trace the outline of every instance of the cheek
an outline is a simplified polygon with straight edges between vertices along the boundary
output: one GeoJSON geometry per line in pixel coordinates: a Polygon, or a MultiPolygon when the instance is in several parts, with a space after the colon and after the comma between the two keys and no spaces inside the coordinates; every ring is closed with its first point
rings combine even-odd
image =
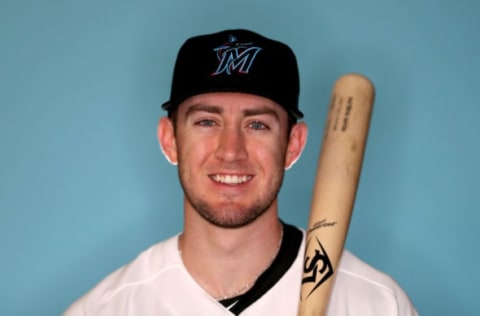
{"type": "Polygon", "coordinates": [[[193,135],[185,135],[178,143],[178,148],[179,162],[183,161],[187,161],[191,164],[195,164],[195,162],[200,162],[207,158],[211,151],[212,145],[212,139],[207,138],[203,138],[193,135]]]}
{"type": "Polygon", "coordinates": [[[286,144],[277,142],[272,143],[271,141],[267,143],[262,143],[255,145],[255,149],[250,150],[249,152],[254,154],[257,161],[264,166],[265,169],[283,169],[285,162],[286,144]]]}

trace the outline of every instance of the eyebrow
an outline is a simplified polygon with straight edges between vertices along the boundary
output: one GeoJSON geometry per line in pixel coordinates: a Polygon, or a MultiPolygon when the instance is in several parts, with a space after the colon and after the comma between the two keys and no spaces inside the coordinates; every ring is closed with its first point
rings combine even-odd
{"type": "MultiPolygon", "coordinates": [[[[278,112],[271,108],[267,106],[259,106],[261,107],[249,108],[242,110],[243,117],[248,117],[260,115],[265,115],[270,116],[279,122],[280,118],[278,112]]],[[[197,112],[206,112],[214,114],[222,114],[225,110],[219,106],[199,103],[198,104],[194,104],[187,109],[185,116],[188,117],[193,114],[197,112]]]]}
{"type": "Polygon", "coordinates": [[[195,104],[188,108],[188,109],[185,114],[186,118],[196,112],[205,112],[217,114],[221,114],[223,111],[223,109],[221,107],[212,105],[204,104],[195,104]]]}
{"type": "Polygon", "coordinates": [[[244,117],[245,116],[249,116],[264,115],[268,115],[273,117],[277,120],[279,120],[279,116],[277,112],[273,109],[266,106],[263,106],[263,107],[248,109],[243,110],[244,117]]]}

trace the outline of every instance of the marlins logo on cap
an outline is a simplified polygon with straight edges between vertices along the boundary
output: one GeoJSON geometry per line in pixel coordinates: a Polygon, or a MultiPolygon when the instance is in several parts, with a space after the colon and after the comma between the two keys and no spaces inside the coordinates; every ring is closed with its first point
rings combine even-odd
{"type": "Polygon", "coordinates": [[[237,71],[242,74],[248,74],[257,54],[262,48],[254,46],[252,43],[241,43],[232,35],[230,35],[227,43],[214,49],[219,60],[219,64],[216,70],[212,75],[216,75],[224,73],[229,75],[233,72],[237,71]]]}
{"type": "Polygon", "coordinates": [[[188,39],[181,47],[175,64],[171,89],[170,99],[161,106],[170,113],[184,100],[194,95],[211,92],[240,92],[258,95],[271,99],[280,105],[295,119],[302,118],[304,114],[298,109],[299,86],[299,79],[297,63],[294,53],[287,45],[247,30],[228,30],[212,34],[198,36],[188,39]]]}

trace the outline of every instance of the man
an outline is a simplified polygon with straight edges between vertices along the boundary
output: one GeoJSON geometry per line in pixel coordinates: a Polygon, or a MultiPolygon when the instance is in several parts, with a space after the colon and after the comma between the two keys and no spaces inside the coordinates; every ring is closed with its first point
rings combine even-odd
{"type": "MultiPolygon", "coordinates": [[[[299,81],[296,59],[290,47],[246,30],[229,30],[221,32],[192,38],[186,41],[179,52],[175,66],[170,100],[163,105],[169,115],[159,121],[158,138],[166,158],[173,164],[178,164],[179,179],[184,192],[184,229],[182,233],[152,247],[141,254],[132,262],[112,274],[69,308],[65,315],[259,315],[296,315],[300,293],[305,232],[278,219],[278,195],[285,171],[298,159],[306,142],[307,128],[304,123],[296,121],[304,116],[298,107],[299,81]]],[[[353,315],[418,315],[407,296],[393,280],[345,251],[338,269],[328,312],[330,316],[353,315]]]]}

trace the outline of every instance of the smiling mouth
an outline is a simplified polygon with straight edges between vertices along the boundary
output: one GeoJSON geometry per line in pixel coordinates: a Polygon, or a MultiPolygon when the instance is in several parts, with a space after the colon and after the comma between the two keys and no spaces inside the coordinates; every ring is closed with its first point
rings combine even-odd
{"type": "Polygon", "coordinates": [[[211,175],[210,177],[213,181],[218,182],[224,184],[241,184],[246,182],[252,178],[253,178],[253,176],[245,175],[222,175],[214,174],[216,175],[211,175]]]}

